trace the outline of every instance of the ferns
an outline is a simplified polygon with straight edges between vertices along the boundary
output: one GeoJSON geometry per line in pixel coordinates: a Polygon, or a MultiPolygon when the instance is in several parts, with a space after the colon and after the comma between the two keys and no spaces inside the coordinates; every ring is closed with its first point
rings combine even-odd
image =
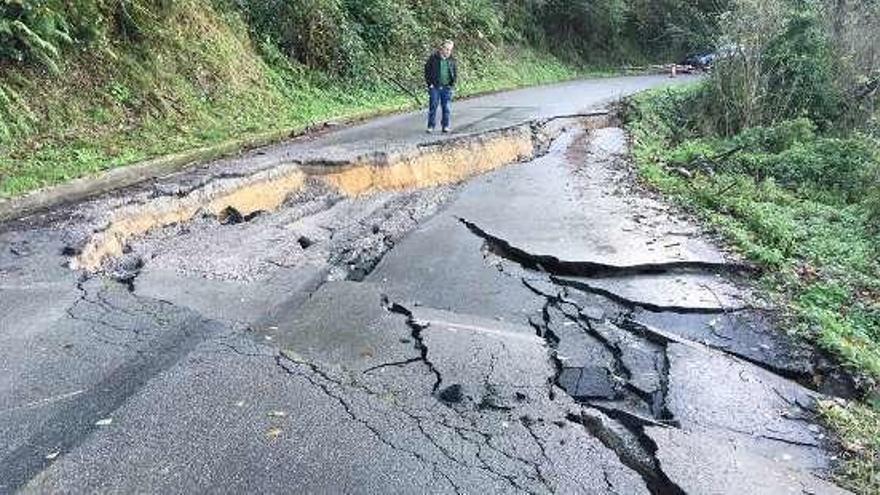
{"type": "Polygon", "coordinates": [[[16,137],[24,135],[30,131],[36,118],[30,110],[24,103],[16,91],[0,82],[0,145],[11,141],[16,137]]]}
{"type": "MultiPolygon", "coordinates": [[[[574,0],[208,0],[222,8],[244,14],[257,41],[269,39],[291,59],[334,74],[364,78],[372,72],[370,59],[375,57],[418,65],[417,60],[407,61],[408,54],[417,54],[418,59],[439,38],[454,37],[473,52],[490,49],[511,40],[532,44],[541,43],[558,54],[568,54],[581,59],[632,59],[667,51],[675,52],[692,45],[704,45],[716,28],[713,19],[731,0],[704,0],[693,6],[683,0],[597,0],[589,2],[574,0]]],[[[105,41],[140,42],[162,27],[163,13],[182,3],[171,0],[0,0],[0,63],[32,63],[56,72],[61,53],[72,44],[83,48],[105,41]]],[[[185,8],[203,8],[197,1],[185,8]]]]}
{"type": "Polygon", "coordinates": [[[0,5],[0,60],[22,61],[35,61],[56,73],[58,69],[56,62],[59,55],[61,46],[72,43],[68,25],[58,6],[39,0],[1,0],[0,5]]]}
{"type": "Polygon", "coordinates": [[[170,8],[171,0],[0,0],[0,62],[35,63],[53,72],[58,73],[58,62],[64,48],[76,44],[84,46],[112,35],[128,41],[135,42],[142,40],[146,33],[144,20],[156,25],[161,15],[170,8]]]}

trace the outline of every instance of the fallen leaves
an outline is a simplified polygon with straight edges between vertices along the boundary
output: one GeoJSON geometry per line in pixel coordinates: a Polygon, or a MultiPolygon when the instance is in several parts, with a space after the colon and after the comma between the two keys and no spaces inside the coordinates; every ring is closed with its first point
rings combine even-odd
{"type": "Polygon", "coordinates": [[[279,438],[283,433],[283,429],[278,427],[273,427],[268,429],[265,435],[268,440],[273,441],[279,438]]]}

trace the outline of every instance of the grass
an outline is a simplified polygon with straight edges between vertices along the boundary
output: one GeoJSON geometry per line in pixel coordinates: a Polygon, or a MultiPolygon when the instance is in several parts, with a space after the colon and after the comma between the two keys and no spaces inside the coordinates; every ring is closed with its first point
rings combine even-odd
{"type": "MultiPolygon", "coordinates": [[[[174,18],[136,47],[110,44],[97,51],[77,54],[61,63],[57,75],[35,68],[13,68],[0,72],[0,198],[14,197],[44,187],[159,156],[283,130],[297,131],[322,121],[414,108],[414,98],[390,81],[371,79],[362,81],[333,78],[290,61],[280,55],[272,45],[255,46],[242,19],[209,9],[179,9],[174,18]]],[[[496,90],[559,81],[586,74],[543,53],[522,47],[498,46],[461,54],[463,78],[458,93],[462,97],[496,90]]],[[[418,73],[401,77],[405,84],[417,87],[418,73]]],[[[423,98],[419,87],[414,92],[423,98]]]]}
{"type": "MultiPolygon", "coordinates": [[[[762,149],[743,135],[727,139],[703,137],[692,117],[699,111],[693,105],[700,86],[649,92],[631,102],[627,124],[633,136],[635,160],[644,181],[688,209],[728,239],[746,257],[765,269],[759,282],[766,294],[787,313],[788,331],[827,350],[857,377],[866,392],[864,404],[832,405],[823,408],[824,418],[836,430],[847,453],[840,469],[841,483],[859,493],[880,493],[880,398],[877,386],[880,379],[880,235],[867,203],[858,200],[860,195],[833,188],[834,176],[819,166],[839,157],[841,147],[852,147],[850,141],[804,133],[778,150],[762,149]],[[770,172],[780,156],[783,173],[799,173],[798,180],[786,181],[770,172]],[[722,159],[716,158],[745,142],[748,148],[722,159]],[[810,180],[810,170],[819,170],[819,180],[810,180]]],[[[854,171],[878,165],[869,140],[869,149],[860,155],[866,162],[854,171]]],[[[767,136],[793,136],[790,128],[782,131],[769,130],[767,136]]]]}
{"type": "Polygon", "coordinates": [[[880,493],[880,414],[877,410],[856,404],[841,404],[834,401],[822,404],[821,410],[826,422],[839,432],[839,439],[845,451],[840,473],[850,489],[856,493],[869,494],[880,493]]]}

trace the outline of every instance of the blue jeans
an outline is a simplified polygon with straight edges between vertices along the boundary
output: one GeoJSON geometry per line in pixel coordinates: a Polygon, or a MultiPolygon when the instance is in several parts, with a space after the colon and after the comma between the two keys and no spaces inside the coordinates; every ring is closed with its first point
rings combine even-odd
{"type": "Polygon", "coordinates": [[[450,127],[451,115],[451,103],[453,95],[453,88],[449,87],[431,87],[429,90],[429,101],[428,124],[428,129],[434,129],[436,126],[436,117],[438,104],[441,106],[442,112],[441,124],[444,129],[450,127]]]}

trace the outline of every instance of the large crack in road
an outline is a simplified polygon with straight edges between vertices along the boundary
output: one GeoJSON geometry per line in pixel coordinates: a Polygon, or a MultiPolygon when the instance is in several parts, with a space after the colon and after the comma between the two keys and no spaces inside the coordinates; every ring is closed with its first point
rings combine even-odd
{"type": "Polygon", "coordinates": [[[286,172],[220,170],[179,177],[150,193],[76,208],[63,236],[52,225],[0,233],[11,248],[0,253],[6,325],[21,333],[0,332],[5,348],[26,350],[3,358],[15,379],[0,379],[0,430],[7,448],[0,469],[0,492],[207,491],[239,490],[369,493],[651,493],[842,493],[826,480],[832,466],[826,431],[815,421],[815,404],[830,389],[820,355],[779,333],[771,310],[747,286],[754,269],[715,247],[689,220],[632,183],[623,130],[575,116],[497,132],[474,143],[448,143],[412,154],[354,154],[372,160],[359,170],[347,159],[312,157],[298,162],[307,169],[322,160],[346,168],[330,175],[309,171],[301,180],[286,172]],[[524,154],[508,140],[522,133],[533,149],[522,162],[499,168],[524,154]],[[482,147],[505,159],[459,166],[482,147]],[[75,273],[60,265],[61,257],[73,257],[96,273],[75,273]],[[238,189],[231,183],[262,183],[262,189],[238,189]],[[209,205],[197,208],[185,199],[199,197],[209,205]],[[431,169],[430,178],[412,175],[418,169],[431,169]]]}
{"type": "Polygon", "coordinates": [[[571,261],[561,260],[553,256],[532,254],[514,246],[505,240],[494,236],[481,229],[478,225],[463,218],[459,218],[462,224],[476,235],[485,240],[492,252],[531,269],[543,271],[558,276],[588,277],[611,276],[622,277],[652,274],[677,273],[692,271],[715,273],[732,273],[754,271],[754,267],[743,263],[700,261],[671,261],[620,266],[590,261],[571,261]]]}

